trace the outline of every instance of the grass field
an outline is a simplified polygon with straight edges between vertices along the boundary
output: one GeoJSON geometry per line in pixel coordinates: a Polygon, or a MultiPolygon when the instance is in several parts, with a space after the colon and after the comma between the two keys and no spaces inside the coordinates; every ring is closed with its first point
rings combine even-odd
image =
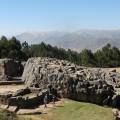
{"type": "Polygon", "coordinates": [[[19,116],[20,118],[20,120],[113,120],[113,115],[111,109],[112,108],[103,107],[96,105],[88,103],[77,102],[75,101],[69,100],[65,100],[64,103],[58,106],[53,109],[49,110],[46,114],[26,116],[19,116]]]}

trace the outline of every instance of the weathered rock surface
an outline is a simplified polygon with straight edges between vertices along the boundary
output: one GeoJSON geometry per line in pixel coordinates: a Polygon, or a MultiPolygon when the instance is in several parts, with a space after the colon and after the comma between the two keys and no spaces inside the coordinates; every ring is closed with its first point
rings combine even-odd
{"type": "Polygon", "coordinates": [[[110,105],[115,107],[120,105],[118,101],[120,100],[118,90],[120,83],[120,74],[115,71],[111,71],[109,72],[106,70],[98,68],[89,68],[81,67],[67,61],[59,60],[51,58],[42,58],[38,57],[36,58],[31,58],[27,61],[23,74],[22,78],[25,82],[27,86],[27,87],[40,88],[41,90],[48,89],[48,91],[57,92],[57,95],[61,97],[65,97],[70,98],[75,100],[89,102],[102,105],[110,105]]]}
{"type": "Polygon", "coordinates": [[[9,80],[10,77],[18,77],[22,75],[23,71],[23,64],[22,66],[21,62],[10,59],[0,59],[0,81],[5,81],[9,80]]]}

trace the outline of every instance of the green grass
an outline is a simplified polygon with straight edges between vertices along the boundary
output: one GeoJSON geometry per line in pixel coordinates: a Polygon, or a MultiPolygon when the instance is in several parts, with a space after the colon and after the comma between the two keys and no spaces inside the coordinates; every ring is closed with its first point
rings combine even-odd
{"type": "Polygon", "coordinates": [[[87,103],[78,102],[70,100],[69,100],[65,101],[65,102],[63,106],[58,106],[57,108],[50,111],[46,114],[44,114],[36,116],[30,116],[27,118],[32,118],[30,119],[24,119],[27,120],[113,120],[113,116],[111,108],[103,107],[93,104],[87,103]]]}

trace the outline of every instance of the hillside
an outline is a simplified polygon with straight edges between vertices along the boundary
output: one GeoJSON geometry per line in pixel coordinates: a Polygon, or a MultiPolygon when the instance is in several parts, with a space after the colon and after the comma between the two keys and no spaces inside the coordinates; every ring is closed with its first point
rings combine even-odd
{"type": "Polygon", "coordinates": [[[104,46],[105,44],[110,43],[110,44],[119,48],[120,48],[120,30],[79,30],[81,31],[73,32],[29,32],[23,33],[19,35],[15,36],[18,37],[16,38],[23,42],[26,41],[30,44],[34,44],[39,43],[43,41],[52,45],[56,45],[60,47],[67,48],[71,48],[71,49],[79,51],[85,48],[92,49],[90,50],[95,50],[100,48],[104,46]]]}

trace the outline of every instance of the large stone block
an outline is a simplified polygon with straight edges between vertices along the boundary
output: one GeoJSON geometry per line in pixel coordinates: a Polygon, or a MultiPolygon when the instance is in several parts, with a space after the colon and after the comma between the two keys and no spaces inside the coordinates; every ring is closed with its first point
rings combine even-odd
{"type": "Polygon", "coordinates": [[[21,63],[21,62],[10,59],[0,59],[0,81],[5,81],[9,79],[9,77],[17,77],[21,76],[23,71],[23,67],[21,63]]]}

